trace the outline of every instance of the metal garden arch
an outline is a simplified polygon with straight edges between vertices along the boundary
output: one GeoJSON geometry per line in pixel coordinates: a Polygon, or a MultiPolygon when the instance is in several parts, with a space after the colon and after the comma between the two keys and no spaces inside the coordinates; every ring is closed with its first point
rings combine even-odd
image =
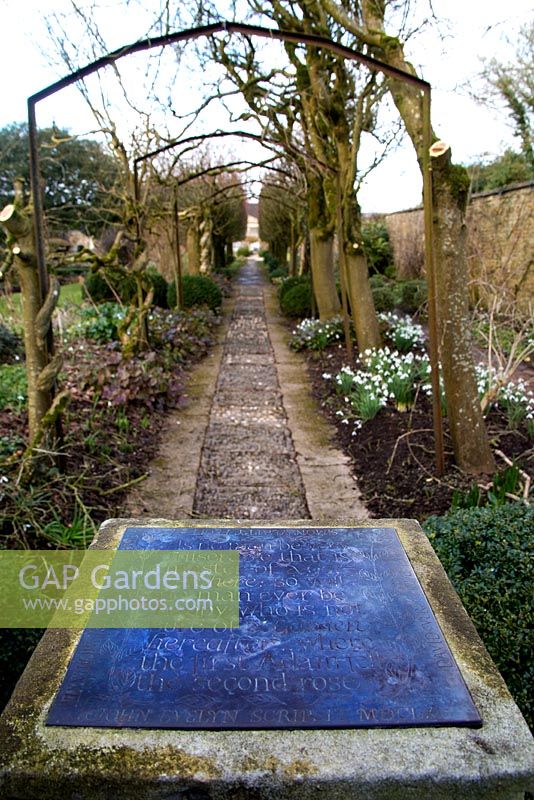
{"type": "Polygon", "coordinates": [[[428,283],[429,317],[429,346],[432,375],[433,412],[437,473],[443,474],[443,439],[439,385],[439,375],[435,270],[433,260],[432,227],[432,196],[430,163],[431,127],[430,120],[431,84],[413,75],[319,35],[297,33],[281,29],[269,28],[223,20],[215,23],[138,41],[120,48],[75,71],[31,96],[27,99],[30,149],[30,183],[33,201],[33,213],[36,257],[40,279],[41,299],[43,303],[48,291],[49,282],[45,256],[43,210],[36,116],[36,107],[38,103],[67,87],[128,55],[219,33],[239,33],[325,48],[348,60],[359,62],[369,68],[416,87],[422,94],[423,124],[423,196],[425,227],[425,265],[428,283]]]}

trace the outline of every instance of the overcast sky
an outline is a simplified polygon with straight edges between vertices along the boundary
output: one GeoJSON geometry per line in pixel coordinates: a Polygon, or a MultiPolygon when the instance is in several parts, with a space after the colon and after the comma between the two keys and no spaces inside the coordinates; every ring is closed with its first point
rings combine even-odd
{"type": "MultiPolygon", "coordinates": [[[[505,3],[488,0],[433,0],[433,9],[440,23],[414,38],[408,49],[408,55],[423,77],[431,82],[433,89],[432,125],[440,137],[451,144],[455,159],[466,164],[484,155],[497,156],[504,148],[516,145],[506,114],[480,105],[470,95],[469,88],[474,89],[481,58],[495,56],[504,61],[512,60],[514,40],[521,25],[528,21],[532,10],[531,0],[509,0],[505,3]]],[[[43,13],[64,8],[67,0],[0,0],[0,29],[3,33],[0,60],[2,79],[0,110],[0,126],[26,119],[26,97],[59,78],[66,70],[51,67],[40,50],[47,45],[40,20],[43,13]]],[[[385,163],[371,174],[361,190],[360,201],[364,211],[393,211],[418,205],[421,194],[421,181],[410,143],[406,142],[405,146],[390,155],[385,163]]],[[[53,123],[77,133],[90,131],[94,123],[76,90],[71,88],[55,98],[39,103],[38,124],[45,126],[53,123]]],[[[143,34],[142,20],[125,11],[120,0],[107,0],[101,4],[109,8],[110,29],[107,35],[110,49],[134,40],[143,34]]],[[[412,0],[417,11],[427,12],[428,0],[412,0]]],[[[212,130],[214,126],[208,122],[206,130],[212,130]]]]}

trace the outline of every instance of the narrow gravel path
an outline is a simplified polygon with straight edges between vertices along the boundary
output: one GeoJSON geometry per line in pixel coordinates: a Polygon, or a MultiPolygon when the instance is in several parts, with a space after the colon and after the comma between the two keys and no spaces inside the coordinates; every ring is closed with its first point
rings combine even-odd
{"type": "Polygon", "coordinates": [[[162,432],[162,443],[157,457],[147,466],[148,478],[133,489],[120,512],[120,516],[158,519],[183,519],[188,517],[267,520],[282,519],[305,519],[353,522],[367,517],[348,457],[334,444],[335,430],[323,417],[311,394],[305,357],[289,349],[287,327],[280,314],[275,288],[265,278],[259,261],[251,258],[237,278],[234,296],[228,303],[215,345],[208,356],[193,368],[188,377],[185,399],[187,406],[169,414],[162,432]]]}
{"type": "Polygon", "coordinates": [[[249,261],[237,278],[235,307],[226,337],[220,370],[203,447],[193,509],[195,516],[256,519],[293,518],[310,518],[305,492],[282,400],[273,348],[269,337],[263,291],[265,281],[257,262],[249,261]]]}

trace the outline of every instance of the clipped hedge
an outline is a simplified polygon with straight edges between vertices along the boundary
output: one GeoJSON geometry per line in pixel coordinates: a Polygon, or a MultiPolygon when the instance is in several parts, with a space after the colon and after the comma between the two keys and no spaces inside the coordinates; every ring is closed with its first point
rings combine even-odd
{"type": "Polygon", "coordinates": [[[263,257],[270,279],[283,278],[287,277],[288,272],[287,265],[281,263],[279,259],[272,255],[269,251],[263,252],[263,257]]]}
{"type": "Polygon", "coordinates": [[[394,281],[390,281],[380,275],[372,275],[369,280],[376,310],[380,313],[384,311],[393,311],[397,303],[397,295],[395,289],[395,285],[394,281]]]}
{"type": "MultiPolygon", "coordinates": [[[[197,306],[206,306],[213,311],[217,310],[222,304],[222,294],[220,289],[212,279],[205,275],[184,275],[182,278],[182,292],[183,308],[191,308],[197,306]]],[[[171,282],[168,287],[167,297],[169,308],[174,308],[176,305],[176,288],[174,282],[171,282]]]]}
{"type": "Polygon", "coordinates": [[[534,598],[532,590],[534,583],[534,509],[518,502],[501,506],[457,510],[440,517],[429,517],[423,526],[431,543],[486,646],[502,674],[511,692],[530,726],[534,728],[534,664],[532,657],[534,646],[534,598]]]}
{"type": "MultiPolygon", "coordinates": [[[[131,276],[126,276],[110,271],[105,280],[100,272],[92,272],[87,275],[84,284],[85,291],[94,303],[116,302],[118,297],[123,303],[130,303],[135,296],[137,290],[135,278],[131,276]]],[[[168,308],[167,301],[167,282],[154,266],[148,266],[146,276],[154,288],[154,295],[153,304],[162,308],[168,308]]]]}

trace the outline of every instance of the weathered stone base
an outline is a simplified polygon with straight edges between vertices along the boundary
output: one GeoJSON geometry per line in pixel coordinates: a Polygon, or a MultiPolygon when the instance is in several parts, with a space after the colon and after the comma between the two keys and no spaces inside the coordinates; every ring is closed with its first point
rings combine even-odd
{"type": "MultiPolygon", "coordinates": [[[[531,734],[418,524],[409,520],[337,521],[330,526],[395,526],[483,719],[483,728],[476,729],[459,727],[350,730],[267,731],[186,731],[45,727],[45,718],[79,636],[75,631],[48,631],[37,649],[0,721],[0,796],[5,800],[129,800],[160,798],[168,800],[250,800],[309,800],[313,798],[383,800],[437,800],[443,798],[517,799],[534,784],[534,749],[531,734]]],[[[104,524],[94,546],[100,548],[115,547],[128,525],[193,527],[194,521],[112,520],[104,524]]],[[[299,527],[298,521],[254,523],[252,527],[299,527]]],[[[251,522],[203,522],[200,526],[251,526],[251,522]]],[[[309,528],[318,525],[308,520],[299,523],[309,528]]]]}

